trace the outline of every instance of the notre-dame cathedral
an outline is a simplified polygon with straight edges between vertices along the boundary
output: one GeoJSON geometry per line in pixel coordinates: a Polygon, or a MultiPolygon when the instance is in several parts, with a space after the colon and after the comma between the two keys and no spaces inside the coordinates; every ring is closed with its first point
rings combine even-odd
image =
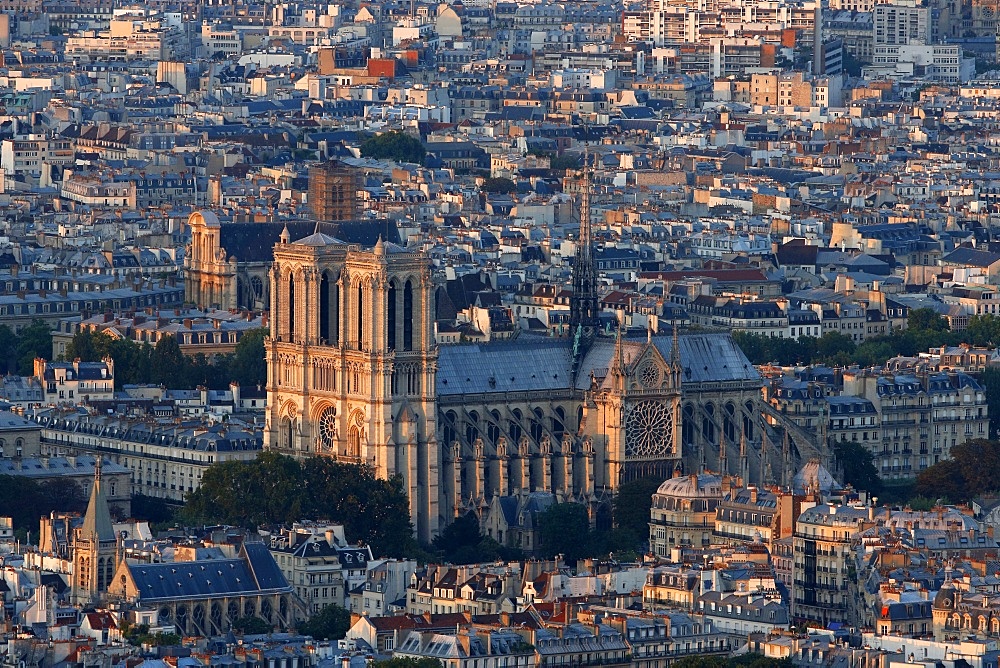
{"type": "Polygon", "coordinates": [[[600,336],[590,223],[589,187],[583,187],[571,313],[572,336],[560,339],[523,335],[509,342],[438,346],[434,339],[435,287],[427,255],[380,239],[372,246],[349,243],[317,231],[294,241],[286,231],[275,246],[270,275],[271,335],[266,344],[268,364],[268,401],[265,446],[295,456],[322,455],[373,466],[381,476],[402,475],[410,499],[411,517],[419,538],[427,540],[461,513],[484,510],[494,498],[541,490],[595,509],[604,505],[622,482],[647,475],[667,479],[677,470],[694,471],[707,466],[761,480],[769,474],[771,453],[761,432],[761,377],[726,332],[644,337],[640,340],[600,336]]]}

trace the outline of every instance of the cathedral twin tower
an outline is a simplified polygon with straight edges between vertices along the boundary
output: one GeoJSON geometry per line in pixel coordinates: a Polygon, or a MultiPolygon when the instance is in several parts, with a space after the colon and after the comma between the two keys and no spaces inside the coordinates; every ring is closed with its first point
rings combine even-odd
{"type": "Polygon", "coordinates": [[[372,466],[380,477],[402,475],[411,503],[411,518],[421,537],[436,533],[438,521],[438,454],[435,423],[435,352],[431,278],[426,256],[380,240],[371,250],[317,232],[292,244],[285,233],[275,248],[271,276],[272,334],[266,344],[268,363],[268,416],[265,441],[268,448],[296,456],[326,455],[342,461],[372,466]]]}

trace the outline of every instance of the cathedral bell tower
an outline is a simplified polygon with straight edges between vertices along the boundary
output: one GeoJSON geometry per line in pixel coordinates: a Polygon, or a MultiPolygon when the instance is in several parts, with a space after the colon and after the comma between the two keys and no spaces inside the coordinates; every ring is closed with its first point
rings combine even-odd
{"type": "Polygon", "coordinates": [[[435,392],[437,357],[433,326],[433,289],[427,255],[379,239],[371,249],[348,243],[318,232],[293,242],[286,236],[275,246],[271,277],[272,334],[265,343],[268,366],[268,399],[265,448],[297,457],[326,456],[345,463],[370,466],[378,477],[402,476],[410,501],[411,518],[420,538],[428,540],[438,531],[438,491],[435,392]]]}
{"type": "Polygon", "coordinates": [[[104,598],[118,564],[118,544],[102,482],[102,460],[99,454],[95,459],[95,473],[93,486],[82,526],[76,530],[73,543],[72,600],[74,604],[85,605],[104,598]]]}

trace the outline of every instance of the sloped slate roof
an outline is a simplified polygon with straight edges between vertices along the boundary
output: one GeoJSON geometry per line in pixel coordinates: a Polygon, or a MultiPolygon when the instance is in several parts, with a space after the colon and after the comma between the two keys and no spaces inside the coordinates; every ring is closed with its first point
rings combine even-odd
{"type": "Polygon", "coordinates": [[[374,246],[380,235],[386,241],[397,244],[401,242],[396,222],[387,220],[328,222],[302,221],[251,223],[223,223],[220,227],[220,245],[229,256],[235,256],[239,262],[270,262],[273,258],[273,246],[278,242],[283,229],[287,225],[292,242],[309,238],[319,232],[331,238],[368,247],[374,246]]]}
{"type": "Polygon", "coordinates": [[[566,339],[554,340],[541,339],[537,341],[523,341],[470,345],[442,346],[439,351],[437,382],[437,394],[441,396],[480,393],[554,390],[570,388],[572,384],[572,343],[566,339]]]}
{"type": "Polygon", "coordinates": [[[144,601],[181,598],[203,598],[226,595],[253,594],[264,591],[289,590],[289,586],[263,543],[244,543],[242,550],[245,558],[140,564],[129,564],[129,569],[136,584],[140,599],[144,601]]]}

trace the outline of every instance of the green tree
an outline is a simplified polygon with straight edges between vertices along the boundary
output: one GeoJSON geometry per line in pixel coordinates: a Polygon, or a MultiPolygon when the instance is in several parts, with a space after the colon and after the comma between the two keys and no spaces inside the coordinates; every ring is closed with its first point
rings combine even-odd
{"type": "Polygon", "coordinates": [[[398,162],[416,163],[422,165],[426,156],[426,150],[422,143],[419,139],[401,131],[395,130],[375,135],[365,140],[360,147],[360,152],[363,157],[391,160],[398,162]]]}
{"type": "Polygon", "coordinates": [[[856,489],[866,491],[876,496],[880,493],[882,484],[871,453],[867,448],[858,443],[851,441],[842,441],[834,444],[834,451],[837,461],[844,473],[844,482],[851,484],[856,489]]]}
{"type": "Polygon", "coordinates": [[[583,505],[576,503],[558,503],[552,505],[538,515],[538,531],[542,552],[547,558],[562,554],[571,563],[579,559],[592,556],[592,546],[587,509],[583,505]]]}
{"type": "Polygon", "coordinates": [[[188,494],[179,515],[180,520],[189,523],[225,523],[250,528],[277,523],[290,523],[302,517],[311,517],[343,523],[349,540],[367,542],[376,556],[401,557],[414,552],[417,547],[413,539],[408,500],[400,476],[387,480],[376,478],[373,468],[341,463],[325,457],[312,457],[300,463],[293,458],[271,452],[263,452],[256,459],[248,462],[232,461],[214,464],[206,471],[198,489],[188,494]]]}
{"type": "Polygon", "coordinates": [[[953,460],[945,460],[931,466],[918,474],[914,488],[918,495],[932,500],[945,499],[953,503],[962,503],[968,500],[970,494],[966,487],[960,464],[953,460]]]}
{"type": "Polygon", "coordinates": [[[995,492],[1000,490],[1000,442],[983,439],[972,439],[951,447],[951,458],[958,463],[965,486],[969,493],[970,498],[976,495],[995,492]]]}
{"type": "Polygon", "coordinates": [[[329,519],[343,523],[347,534],[357,540],[362,540],[369,544],[377,556],[401,557],[407,554],[415,547],[412,537],[413,528],[410,522],[409,504],[401,477],[397,476],[387,480],[376,478],[373,468],[340,463],[325,457],[313,457],[302,462],[306,494],[303,504],[305,516],[329,519]]]}
{"type": "Polygon", "coordinates": [[[979,381],[983,387],[988,407],[988,413],[990,417],[990,437],[995,438],[1000,437],[1000,369],[993,367],[989,367],[980,374],[979,381]]]}
{"type": "Polygon", "coordinates": [[[581,165],[579,158],[575,156],[564,155],[560,156],[555,156],[550,159],[550,168],[553,170],[576,170],[580,169],[581,165]]]}
{"type": "Polygon", "coordinates": [[[930,308],[920,308],[909,311],[907,325],[909,330],[946,332],[949,329],[947,320],[935,310],[930,308]]]}
{"type": "Polygon", "coordinates": [[[650,511],[652,503],[652,496],[657,490],[662,481],[654,478],[641,478],[621,484],[613,500],[613,519],[621,535],[615,538],[616,546],[620,551],[630,540],[632,549],[648,546],[650,511]]]}
{"type": "Polygon", "coordinates": [[[265,384],[267,375],[264,342],[268,332],[267,328],[258,328],[244,333],[236,345],[231,366],[233,378],[243,387],[252,387],[265,384]]]}
{"type": "Polygon", "coordinates": [[[856,345],[850,336],[838,332],[832,331],[826,333],[816,341],[815,357],[821,360],[830,360],[835,358],[842,354],[850,355],[856,350],[856,345]]]}
{"type": "Polygon", "coordinates": [[[0,373],[6,374],[13,371],[17,370],[16,358],[17,346],[17,337],[7,325],[0,325],[0,373]]]}
{"type": "Polygon", "coordinates": [[[165,335],[157,342],[150,359],[150,382],[172,388],[179,388],[184,386],[186,361],[177,341],[173,335],[165,335]]]}
{"type": "Polygon", "coordinates": [[[232,626],[232,630],[236,633],[242,635],[261,635],[273,632],[273,626],[265,620],[259,617],[253,616],[244,616],[233,621],[232,626]]]}
{"type": "Polygon", "coordinates": [[[25,376],[34,374],[34,359],[39,358],[50,360],[52,353],[52,338],[50,326],[40,319],[35,319],[32,324],[22,329],[16,337],[16,354],[18,362],[18,373],[25,376]]]}
{"type": "Polygon", "coordinates": [[[346,609],[335,604],[329,604],[299,627],[299,632],[319,640],[338,640],[344,638],[351,625],[351,615],[346,609]]]}
{"type": "MultiPolygon", "coordinates": [[[[76,333],[66,347],[63,359],[70,361],[77,359],[84,362],[91,362],[100,361],[110,354],[114,339],[105,332],[93,332],[85,330],[76,333]]],[[[132,343],[125,339],[121,340],[132,343]]]]}
{"type": "Polygon", "coordinates": [[[518,190],[515,182],[508,178],[498,177],[496,178],[489,178],[485,179],[480,189],[484,192],[491,193],[514,193],[518,190]]]}

